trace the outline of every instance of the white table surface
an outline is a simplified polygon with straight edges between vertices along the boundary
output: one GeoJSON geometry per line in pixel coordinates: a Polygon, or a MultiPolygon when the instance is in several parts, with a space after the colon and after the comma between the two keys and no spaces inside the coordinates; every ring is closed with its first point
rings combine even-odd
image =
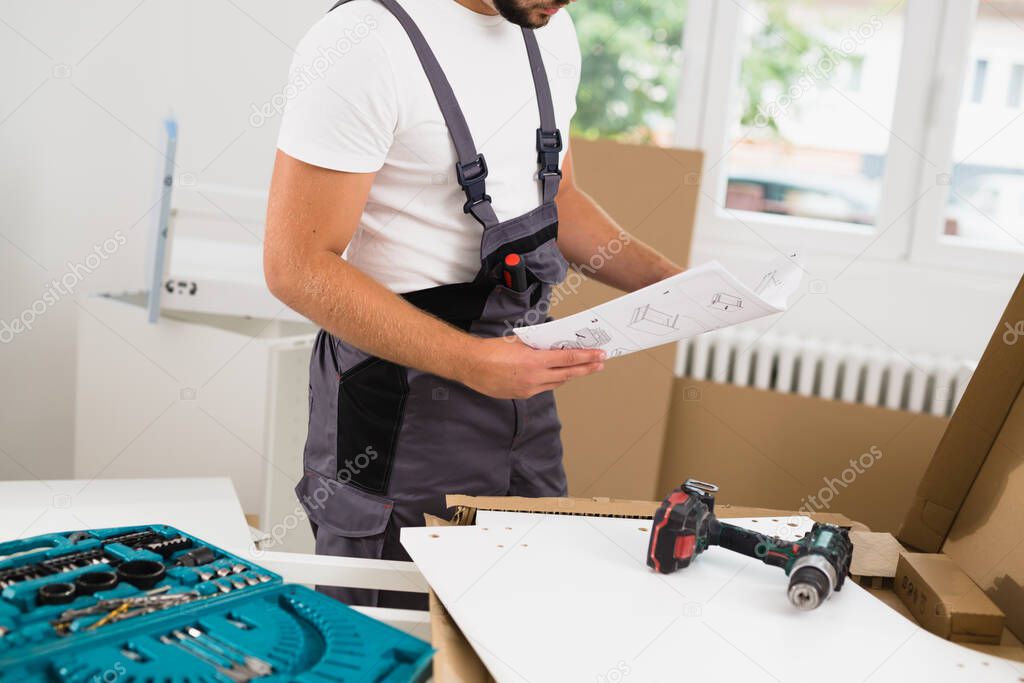
{"type": "Polygon", "coordinates": [[[71,530],[149,524],[170,525],[215,545],[231,550],[244,551],[251,545],[250,531],[232,483],[229,478],[168,478],[164,479],[125,479],[0,481],[0,541],[71,530]]]}

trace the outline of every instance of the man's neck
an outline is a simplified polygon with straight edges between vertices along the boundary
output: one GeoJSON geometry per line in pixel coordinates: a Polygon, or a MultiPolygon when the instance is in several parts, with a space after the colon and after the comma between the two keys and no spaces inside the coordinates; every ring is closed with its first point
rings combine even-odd
{"type": "Polygon", "coordinates": [[[453,0],[457,3],[477,13],[492,16],[497,15],[498,11],[491,5],[483,0],[453,0]]]}

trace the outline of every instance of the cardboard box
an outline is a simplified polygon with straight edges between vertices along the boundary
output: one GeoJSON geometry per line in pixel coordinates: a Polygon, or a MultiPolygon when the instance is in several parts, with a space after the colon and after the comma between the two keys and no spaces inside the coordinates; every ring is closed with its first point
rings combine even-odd
{"type": "Polygon", "coordinates": [[[941,554],[906,553],[900,556],[895,576],[895,591],[922,627],[939,636],[953,641],[999,645],[1002,637],[1004,621],[1004,614],[948,555],[941,554]]]}
{"type": "MultiPolygon", "coordinates": [[[[990,484],[979,487],[975,496],[972,486],[993,450],[1012,449],[1015,441],[1019,446],[1019,438],[1008,432],[1019,432],[1022,415],[1019,405],[1024,382],[1024,317],[1024,278],[1012,296],[991,338],[965,393],[951,419],[918,488],[910,510],[898,535],[905,544],[925,552],[938,552],[943,546],[968,495],[981,498],[973,500],[959,531],[960,538],[979,528],[981,511],[995,504],[1001,484],[994,483],[991,470],[984,479],[990,484]],[[1016,403],[1018,407],[1010,420],[1011,409],[1016,403]]],[[[1005,457],[994,459],[992,469],[1007,465],[1005,457]]],[[[1007,540],[986,537],[986,542],[995,540],[998,545],[988,547],[993,550],[1007,540]]],[[[1022,490],[1016,489],[1016,499],[1020,499],[1022,490]]]]}
{"type": "Polygon", "coordinates": [[[1024,465],[1024,283],[1022,279],[1009,301],[961,401],[953,415],[916,492],[915,498],[898,536],[909,547],[930,552],[940,551],[958,565],[1006,615],[1006,626],[1017,638],[1024,637],[1024,465]]]}
{"type": "MultiPolygon", "coordinates": [[[[580,498],[553,498],[493,497],[458,495],[447,495],[446,500],[447,508],[455,510],[451,523],[457,525],[475,524],[475,515],[478,510],[561,514],[591,516],[652,519],[661,502],[617,499],[602,497],[580,498]]],[[[776,516],[780,518],[805,514],[796,511],[731,505],[718,503],[716,496],[715,513],[722,518],[769,517],[776,516]]],[[[813,520],[866,531],[868,527],[841,514],[824,512],[809,515],[813,520]]]]}
{"type": "Polygon", "coordinates": [[[657,497],[662,496],[690,476],[720,485],[719,500],[774,508],[840,512],[867,525],[874,531],[896,532],[907,514],[914,494],[947,423],[947,418],[685,378],[675,380],[657,497]]]}
{"type": "MultiPolygon", "coordinates": [[[[1018,394],[971,487],[942,548],[943,553],[950,556],[994,601],[1007,614],[1007,626],[1017,637],[1024,638],[1024,519],[1024,388],[1018,394]]],[[[1024,366],[1024,358],[1018,362],[1024,366]]]]}
{"type": "MultiPolygon", "coordinates": [[[[661,496],[655,490],[673,378],[675,345],[667,345],[615,360],[600,373],[568,383],[556,391],[570,494],[580,496],[599,494],[628,498],[651,499],[661,496]]],[[[647,243],[679,264],[688,264],[703,157],[701,152],[573,138],[572,150],[578,186],[593,197],[632,236],[647,243]]],[[[611,299],[621,294],[608,286],[571,274],[556,291],[553,314],[561,318],[611,299]]]]}
{"type": "MultiPolygon", "coordinates": [[[[1024,645],[1004,627],[1001,642],[997,645],[961,642],[959,644],[967,648],[990,655],[1024,663],[1024,645]]],[[[894,588],[865,588],[868,592],[898,613],[913,623],[917,623],[916,618],[893,589],[894,588]]]]}

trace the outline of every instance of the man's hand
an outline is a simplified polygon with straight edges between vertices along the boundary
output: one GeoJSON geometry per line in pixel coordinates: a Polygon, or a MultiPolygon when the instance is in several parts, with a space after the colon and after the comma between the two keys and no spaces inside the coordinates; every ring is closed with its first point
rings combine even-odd
{"type": "Polygon", "coordinates": [[[458,380],[476,391],[495,398],[509,398],[524,399],[558,387],[573,378],[591,374],[603,369],[605,356],[604,351],[587,349],[551,350],[536,350],[526,345],[516,337],[481,339],[471,348],[470,355],[458,380]]]}

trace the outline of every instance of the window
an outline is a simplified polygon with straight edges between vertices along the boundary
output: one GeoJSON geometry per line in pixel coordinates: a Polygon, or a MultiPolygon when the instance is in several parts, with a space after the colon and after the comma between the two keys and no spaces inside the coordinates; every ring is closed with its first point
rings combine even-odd
{"type": "Polygon", "coordinates": [[[726,161],[728,180],[723,201],[728,209],[841,222],[866,229],[875,223],[896,94],[897,70],[903,23],[898,9],[881,18],[886,8],[876,3],[841,0],[807,3],[778,0],[749,0],[743,4],[740,44],[744,52],[741,61],[726,161]]]}
{"type": "Polygon", "coordinates": [[[1011,69],[1011,73],[1010,78],[1007,96],[1007,106],[1013,108],[1020,108],[1022,99],[1022,89],[1024,89],[1024,64],[1014,64],[1011,69]]]}
{"type": "Polygon", "coordinates": [[[697,220],[704,237],[752,246],[791,245],[824,255],[889,259],[990,272],[1020,272],[1024,245],[1024,42],[1024,0],[970,2],[919,0],[590,0],[570,5],[583,53],[583,71],[573,134],[635,142],[700,148],[706,153],[697,220]]]}
{"type": "Polygon", "coordinates": [[[581,79],[577,100],[578,111],[573,121],[573,134],[591,138],[601,137],[633,142],[669,145],[673,139],[676,96],[681,74],[682,42],[686,2],[682,0],[661,1],[633,0],[588,0],[570,5],[583,56],[581,79]]]}
{"type": "Polygon", "coordinates": [[[974,67],[973,84],[971,95],[971,102],[976,103],[981,103],[984,98],[985,82],[988,69],[988,61],[983,59],[978,59],[975,63],[974,67]]]}
{"type": "Polygon", "coordinates": [[[1024,32],[1013,23],[1024,24],[1024,2],[1005,3],[997,10],[982,3],[975,18],[971,38],[972,47],[982,47],[990,53],[1000,55],[1000,61],[979,59],[975,63],[970,105],[960,107],[956,124],[942,238],[948,243],[972,246],[984,246],[1013,251],[1024,248],[1024,165],[1024,118],[1018,110],[1008,108],[994,98],[981,97],[987,70],[995,77],[997,64],[1005,63],[1010,82],[1007,103],[1013,108],[1020,104],[1022,79],[1024,75],[1024,32]]]}

